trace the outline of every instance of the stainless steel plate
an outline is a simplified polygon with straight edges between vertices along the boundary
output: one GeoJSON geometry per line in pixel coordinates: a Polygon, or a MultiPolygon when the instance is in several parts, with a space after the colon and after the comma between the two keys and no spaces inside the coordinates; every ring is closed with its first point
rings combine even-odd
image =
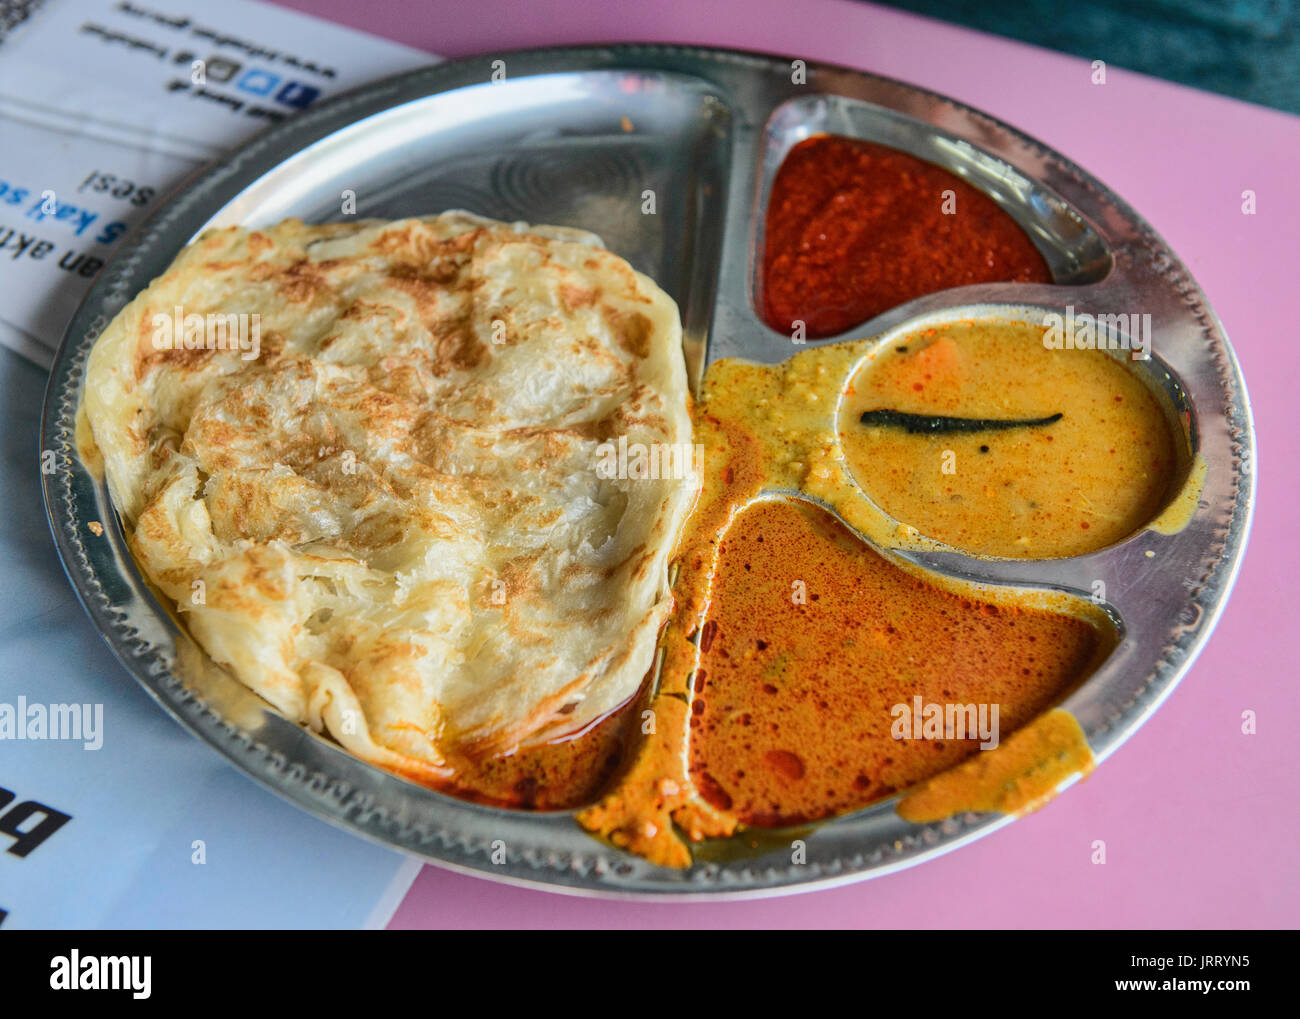
{"type": "Polygon", "coordinates": [[[817,826],[806,838],[806,862],[796,865],[779,837],[757,848],[707,846],[689,871],[661,869],[586,836],[568,814],[532,814],[473,805],[424,789],[366,764],[280,716],[205,658],[152,595],[129,557],[106,487],[78,456],[73,431],[87,353],[103,327],[207,225],[270,223],[290,215],[313,221],[339,219],[344,190],[355,193],[358,216],[399,217],[462,207],[492,217],[571,225],[600,232],[608,246],[660,282],[682,307],[688,364],[695,379],[709,361],[730,355],[775,362],[792,354],[791,338],[768,329],[756,312],[764,204],[775,171],[788,147],[813,132],[828,131],[878,140],[946,166],[989,194],[1023,225],[1048,260],[1056,284],[970,286],[918,299],[844,335],[882,337],[920,323],[1034,309],[1151,313],[1157,357],[1144,368],[1209,470],[1192,523],[1173,536],[1148,531],[1093,555],[1039,562],[978,560],[948,551],[916,557],[934,568],[982,580],[1090,591],[1093,580],[1104,580],[1124,640],[1105,666],[1064,704],[1079,720],[1099,760],[1134,732],[1176,685],[1209,635],[1232,586],[1248,533],[1253,493],[1253,433],[1244,383],[1222,327],[1183,265],[1131,208],[1078,166],[1006,125],[951,100],[897,82],[837,67],[808,65],[804,83],[790,58],[653,44],[508,53],[437,65],[352,92],[273,129],[197,176],[150,219],[101,275],[70,325],[48,385],[41,442],[57,457],[57,471],[43,478],[48,514],[65,568],[92,618],[125,666],[176,719],[264,785],[323,819],[436,863],[499,880],[589,894],[680,896],[766,894],[851,881],[896,870],[966,843],[1012,821],[1007,815],[968,814],[925,826],[904,822],[888,801],[817,826]],[[642,213],[646,191],[654,191],[655,214],[642,213]]]}

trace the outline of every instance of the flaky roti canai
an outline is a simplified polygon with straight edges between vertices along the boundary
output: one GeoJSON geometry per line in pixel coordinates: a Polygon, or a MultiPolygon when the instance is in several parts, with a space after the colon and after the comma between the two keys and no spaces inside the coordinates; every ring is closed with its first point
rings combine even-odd
{"type": "Polygon", "coordinates": [[[677,308],[670,297],[587,234],[448,213],[430,218],[309,226],[293,219],[265,229],[208,230],[109,324],[90,355],[83,405],[133,552],[208,653],[287,716],[330,734],[356,755],[411,777],[437,782],[452,779],[461,763],[578,731],[632,697],[652,663],[658,633],[670,610],[668,558],[699,487],[696,471],[599,470],[614,448],[689,448],[691,428],[677,308]]]}

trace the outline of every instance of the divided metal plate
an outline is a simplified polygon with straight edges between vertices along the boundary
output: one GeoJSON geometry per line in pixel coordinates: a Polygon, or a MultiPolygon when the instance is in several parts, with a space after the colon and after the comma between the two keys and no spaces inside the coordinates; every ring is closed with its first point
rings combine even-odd
{"type": "Polygon", "coordinates": [[[770,839],[751,851],[707,846],[687,872],[659,868],[587,836],[568,813],[537,814],[479,806],[433,792],[372,767],[280,716],[209,661],[156,601],[131,559],[106,488],[76,452],[75,423],[87,353],[104,326],[204,228],[225,224],[265,225],[291,215],[315,222],[339,219],[346,191],[355,195],[356,216],[392,218],[464,208],[490,217],[586,228],[669,291],[681,307],[687,367],[696,382],[708,362],[733,355],[775,363],[799,349],[761,320],[759,258],[767,194],[787,149],[811,133],[830,132],[880,141],[945,166],[991,196],[1024,227],[1049,262],[1055,283],[968,286],[920,298],[845,333],[841,338],[888,337],[922,324],[1059,310],[1151,313],[1155,359],[1142,368],[1209,471],[1191,524],[1173,536],[1148,531],[1091,555],[1036,562],[976,559],[949,551],[911,557],[934,569],[983,581],[1064,588],[1088,594],[1093,580],[1104,579],[1124,639],[1106,664],[1067,700],[1100,761],[1129,737],[1172,690],[1210,634],[1232,586],[1248,533],[1254,485],[1254,442],[1246,390],[1222,327],[1183,265],[1131,208],[1078,166],[1003,123],[942,96],[857,71],[772,56],[688,47],[632,45],[507,53],[436,65],[351,92],[272,129],[195,177],[149,220],[106,268],[69,325],[47,391],[41,448],[55,451],[58,470],[42,478],[56,545],[81,601],[124,665],[174,717],[259,782],[323,819],[441,865],[504,881],[588,894],[682,896],[757,895],[846,882],[903,868],[994,831],[1012,817],[970,813],[925,826],[900,820],[889,801],[817,825],[806,838],[806,863],[792,863],[788,844],[770,839]]]}

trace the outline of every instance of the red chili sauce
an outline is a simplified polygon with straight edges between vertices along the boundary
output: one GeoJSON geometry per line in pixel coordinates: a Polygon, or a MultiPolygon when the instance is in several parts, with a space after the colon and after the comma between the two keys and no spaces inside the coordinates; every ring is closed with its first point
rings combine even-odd
{"type": "Polygon", "coordinates": [[[794,146],[777,172],[768,205],[762,284],[764,316],[771,327],[790,334],[801,320],[809,338],[835,336],[899,304],[947,288],[987,282],[1051,282],[1047,263],[1024,232],[992,199],[948,171],[893,148],[851,138],[819,134],[794,146]]]}

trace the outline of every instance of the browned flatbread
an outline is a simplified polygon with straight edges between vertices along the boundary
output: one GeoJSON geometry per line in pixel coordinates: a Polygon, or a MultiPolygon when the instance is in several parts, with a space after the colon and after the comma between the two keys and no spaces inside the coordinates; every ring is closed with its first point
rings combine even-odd
{"type": "Polygon", "coordinates": [[[631,697],[651,664],[659,629],[671,607],[666,568],[678,531],[698,489],[698,476],[605,477],[612,448],[691,448],[677,306],[654,283],[582,233],[447,214],[423,219],[309,226],[293,219],[263,230],[219,229],[204,234],[108,326],[90,356],[84,405],[136,558],[210,655],[289,717],[326,731],[356,755],[415,777],[445,779],[461,756],[495,753],[581,728],[631,697]],[[216,350],[210,325],[186,337],[186,315],[258,315],[216,350]]]}

